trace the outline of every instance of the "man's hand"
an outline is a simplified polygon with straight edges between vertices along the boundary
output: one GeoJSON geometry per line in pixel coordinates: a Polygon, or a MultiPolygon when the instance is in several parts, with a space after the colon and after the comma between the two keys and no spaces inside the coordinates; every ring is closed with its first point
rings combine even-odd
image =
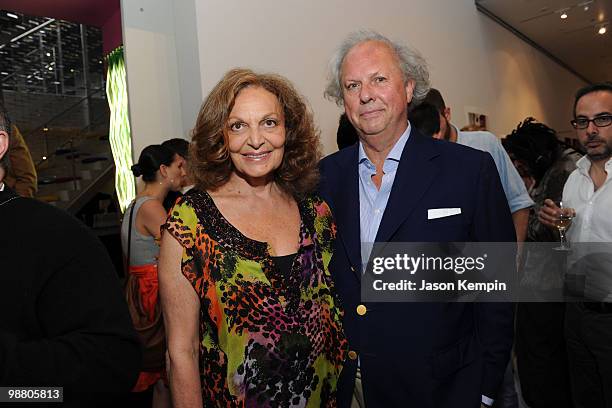
{"type": "Polygon", "coordinates": [[[538,213],[538,220],[544,225],[549,228],[555,229],[560,216],[564,212],[570,212],[575,217],[575,210],[571,208],[561,208],[556,205],[552,200],[546,199],[543,205],[540,209],[538,213]]]}
{"type": "Polygon", "coordinates": [[[538,213],[538,220],[544,225],[549,228],[556,228],[556,222],[561,212],[560,208],[550,199],[546,199],[540,209],[538,213]]]}

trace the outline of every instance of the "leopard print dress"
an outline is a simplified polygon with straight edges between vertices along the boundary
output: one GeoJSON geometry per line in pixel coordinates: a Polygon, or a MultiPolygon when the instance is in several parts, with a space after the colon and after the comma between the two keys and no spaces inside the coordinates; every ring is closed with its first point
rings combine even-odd
{"type": "Polygon", "coordinates": [[[341,325],[342,313],[328,269],[336,228],[328,205],[315,195],[298,202],[301,218],[300,245],[289,275],[283,273],[275,267],[267,244],[247,238],[224,218],[207,192],[192,190],[176,203],[163,227],[175,237],[183,247],[182,272],[200,297],[200,349],[199,364],[204,407],[334,407],[337,380],[346,355],[347,343],[341,325]]]}

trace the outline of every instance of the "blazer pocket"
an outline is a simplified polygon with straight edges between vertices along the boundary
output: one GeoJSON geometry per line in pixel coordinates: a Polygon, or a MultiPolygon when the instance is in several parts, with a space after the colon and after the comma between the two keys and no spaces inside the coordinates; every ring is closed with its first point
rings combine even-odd
{"type": "Polygon", "coordinates": [[[428,220],[443,218],[461,214],[462,213],[461,208],[432,208],[434,209],[429,209],[427,210],[428,220]]]}
{"type": "Polygon", "coordinates": [[[464,367],[468,365],[476,359],[478,352],[478,344],[472,335],[463,338],[453,345],[434,354],[433,361],[433,376],[437,379],[442,379],[454,373],[464,367]]]}

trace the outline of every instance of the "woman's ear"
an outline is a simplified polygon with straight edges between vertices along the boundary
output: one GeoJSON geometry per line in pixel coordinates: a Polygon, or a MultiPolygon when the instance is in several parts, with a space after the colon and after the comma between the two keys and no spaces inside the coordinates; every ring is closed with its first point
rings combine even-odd
{"type": "Polygon", "coordinates": [[[168,171],[167,166],[162,164],[160,167],[160,174],[163,178],[167,178],[168,174],[168,171]]]}

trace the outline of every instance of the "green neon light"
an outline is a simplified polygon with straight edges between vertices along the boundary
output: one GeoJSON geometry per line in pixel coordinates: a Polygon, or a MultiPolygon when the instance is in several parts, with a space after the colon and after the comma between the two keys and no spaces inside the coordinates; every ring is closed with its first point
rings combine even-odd
{"type": "Polygon", "coordinates": [[[115,164],[115,186],[121,211],[124,212],[128,205],[135,198],[135,180],[131,170],[132,162],[132,152],[130,124],[128,114],[128,104],[126,74],[123,52],[123,47],[119,47],[111,52],[107,57],[108,67],[106,90],[110,111],[109,139],[115,164]]]}

